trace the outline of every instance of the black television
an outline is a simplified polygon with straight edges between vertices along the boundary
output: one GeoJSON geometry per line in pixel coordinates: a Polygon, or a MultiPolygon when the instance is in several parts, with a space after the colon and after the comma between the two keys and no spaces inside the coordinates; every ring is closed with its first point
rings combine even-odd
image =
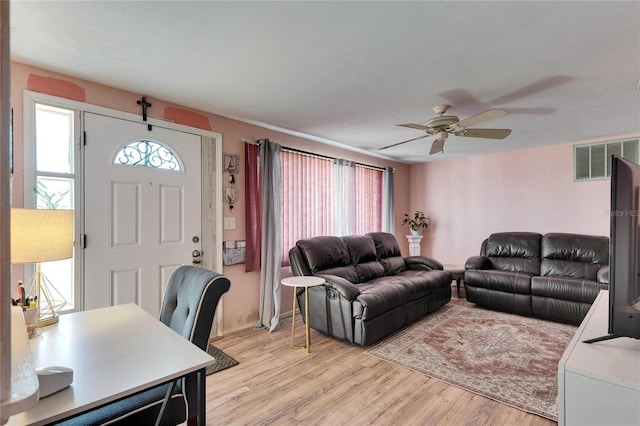
{"type": "Polygon", "coordinates": [[[640,217],[640,165],[613,155],[611,159],[611,200],[610,223],[609,294],[609,312],[608,335],[586,340],[586,344],[621,337],[628,337],[640,339],[640,229],[639,221],[640,217]]]}

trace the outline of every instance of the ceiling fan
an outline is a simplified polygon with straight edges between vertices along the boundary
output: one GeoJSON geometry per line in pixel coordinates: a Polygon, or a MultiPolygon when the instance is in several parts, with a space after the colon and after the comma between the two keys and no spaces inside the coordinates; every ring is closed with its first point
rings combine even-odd
{"type": "Polygon", "coordinates": [[[398,126],[406,127],[426,131],[425,135],[400,142],[377,149],[382,150],[397,146],[405,143],[435,135],[435,139],[432,144],[429,154],[431,155],[436,153],[443,152],[444,144],[449,134],[462,137],[470,137],[496,139],[503,139],[511,133],[511,129],[475,129],[469,127],[508,115],[506,111],[499,109],[492,109],[465,119],[461,121],[457,116],[449,115],[444,115],[450,106],[442,104],[432,108],[438,116],[432,118],[423,124],[408,123],[404,124],[398,124],[398,126]]]}

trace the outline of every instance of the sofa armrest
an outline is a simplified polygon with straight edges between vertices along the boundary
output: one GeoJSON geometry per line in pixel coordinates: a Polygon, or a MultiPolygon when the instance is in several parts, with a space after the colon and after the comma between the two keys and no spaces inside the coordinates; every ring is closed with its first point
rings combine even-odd
{"type": "Polygon", "coordinates": [[[405,258],[405,263],[408,269],[422,269],[439,270],[443,270],[443,265],[438,261],[432,258],[424,256],[411,256],[405,258]]]}
{"type": "Polygon", "coordinates": [[[473,256],[468,258],[465,264],[465,270],[474,269],[478,269],[482,270],[493,269],[493,266],[489,258],[484,256],[473,256]]]}
{"type": "Polygon", "coordinates": [[[357,286],[351,282],[341,277],[335,275],[327,274],[318,274],[317,276],[326,279],[325,287],[333,289],[339,293],[339,295],[348,300],[351,301],[355,300],[358,295],[360,295],[360,292],[357,286]]]}
{"type": "Polygon", "coordinates": [[[597,282],[600,284],[604,284],[608,285],[609,283],[609,265],[605,265],[605,266],[600,267],[598,271],[597,272],[597,282]]]}

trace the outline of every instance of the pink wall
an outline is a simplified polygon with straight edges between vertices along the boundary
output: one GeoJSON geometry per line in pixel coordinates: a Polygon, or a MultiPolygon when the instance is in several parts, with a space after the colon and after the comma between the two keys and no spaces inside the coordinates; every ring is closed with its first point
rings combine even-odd
{"type": "Polygon", "coordinates": [[[425,234],[422,246],[422,254],[432,256],[444,263],[463,264],[469,256],[478,254],[482,242],[490,233],[503,231],[562,232],[578,233],[609,236],[610,180],[573,182],[573,143],[558,145],[476,157],[434,162],[411,166],[411,210],[424,209],[432,220],[432,225],[425,234]]]}
{"type": "MultiPolygon", "coordinates": [[[[396,233],[404,254],[408,255],[407,228],[401,225],[402,214],[422,208],[433,221],[425,235],[422,245],[422,254],[432,256],[444,263],[463,263],[471,255],[477,254],[482,240],[492,232],[522,230],[544,233],[554,231],[609,235],[609,180],[586,182],[572,182],[573,143],[506,153],[412,165],[395,163],[356,153],[201,111],[196,111],[147,96],[153,106],[148,110],[151,117],[170,120],[223,134],[223,152],[240,156],[241,172],[244,167],[242,138],[269,138],[285,146],[376,165],[394,167],[396,233]]],[[[12,104],[14,111],[14,158],[16,171],[13,182],[15,207],[22,205],[23,188],[22,165],[22,91],[27,89],[133,113],[141,112],[136,102],[141,95],[18,63],[12,63],[12,104]]],[[[243,264],[226,267],[221,271],[231,279],[232,287],[224,299],[224,330],[229,331],[253,325],[258,318],[259,276],[258,272],[246,273],[243,264]]],[[[237,229],[224,231],[223,240],[241,240],[245,238],[243,189],[245,176],[241,173],[236,178],[241,194],[233,212],[225,209],[224,216],[236,216],[237,229]]],[[[291,304],[290,288],[283,288],[283,311],[288,311],[291,304]]]]}
{"type": "MultiPolygon", "coordinates": [[[[309,140],[233,120],[207,112],[191,110],[187,107],[172,104],[153,98],[151,93],[146,96],[153,105],[148,111],[150,117],[170,120],[178,123],[221,133],[223,137],[223,152],[239,155],[241,172],[235,179],[240,190],[240,197],[232,212],[225,208],[224,215],[236,217],[236,229],[224,231],[223,240],[245,240],[244,221],[244,202],[242,189],[244,185],[244,147],[243,138],[268,138],[285,146],[320,154],[339,157],[382,167],[391,166],[395,168],[395,181],[396,235],[401,236],[407,232],[400,225],[403,212],[408,211],[409,203],[408,183],[410,166],[396,163],[341,149],[309,140]]],[[[139,114],[141,109],[135,102],[141,95],[14,62],[11,68],[12,105],[14,110],[14,150],[15,172],[13,180],[13,206],[21,206],[23,197],[22,155],[23,127],[22,109],[23,99],[23,90],[27,89],[123,111],[139,114]]],[[[253,325],[258,319],[259,276],[257,272],[245,273],[243,264],[223,268],[222,273],[229,277],[232,284],[230,290],[224,297],[224,330],[229,331],[253,325]]],[[[284,312],[290,310],[292,295],[290,288],[284,288],[282,304],[284,312]]],[[[408,246],[405,238],[399,238],[404,253],[408,255],[408,246]]]]}

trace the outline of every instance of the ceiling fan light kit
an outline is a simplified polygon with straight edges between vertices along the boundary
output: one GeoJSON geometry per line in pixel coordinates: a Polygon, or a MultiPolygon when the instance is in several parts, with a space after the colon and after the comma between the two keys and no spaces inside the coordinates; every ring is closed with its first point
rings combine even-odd
{"type": "Polygon", "coordinates": [[[383,147],[378,150],[382,150],[401,145],[405,143],[435,135],[436,137],[432,144],[430,151],[430,155],[444,151],[444,144],[449,134],[452,134],[459,137],[469,137],[495,139],[504,139],[511,133],[511,129],[486,129],[468,128],[475,125],[506,116],[507,112],[500,109],[492,109],[462,120],[456,116],[450,115],[444,115],[450,106],[445,104],[434,106],[433,110],[438,115],[430,119],[425,124],[407,123],[397,125],[399,126],[425,131],[425,135],[383,147]]]}

